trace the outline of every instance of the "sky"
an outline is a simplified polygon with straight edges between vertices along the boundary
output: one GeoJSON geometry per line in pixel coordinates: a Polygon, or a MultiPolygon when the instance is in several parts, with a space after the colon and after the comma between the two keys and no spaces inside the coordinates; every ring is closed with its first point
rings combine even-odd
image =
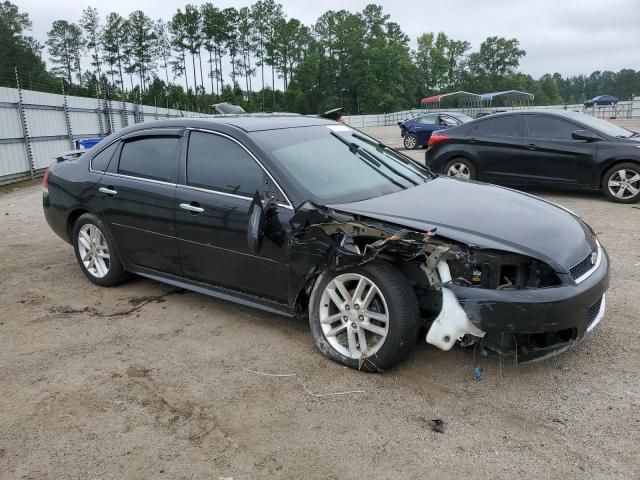
{"type": "MultiPolygon", "coordinates": [[[[360,11],[369,3],[376,3],[383,6],[384,10],[410,37],[414,47],[421,32],[442,31],[454,39],[469,41],[475,51],[486,37],[495,35],[518,39],[526,53],[519,70],[536,78],[546,73],[558,72],[563,75],[588,74],[596,70],[640,69],[640,0],[439,0],[380,0],[376,1],[356,0],[280,0],[288,17],[297,18],[307,25],[312,25],[321,14],[328,10],[360,11]]],[[[12,0],[23,11],[28,12],[33,23],[32,35],[44,44],[47,32],[55,19],[63,19],[78,22],[82,9],[90,5],[96,7],[103,18],[110,12],[115,11],[126,17],[133,10],[140,9],[153,18],[170,19],[177,8],[183,8],[186,3],[201,4],[204,0],[95,0],[88,2],[81,0],[12,0]]],[[[254,3],[246,0],[211,0],[219,8],[240,7],[254,3]]]]}

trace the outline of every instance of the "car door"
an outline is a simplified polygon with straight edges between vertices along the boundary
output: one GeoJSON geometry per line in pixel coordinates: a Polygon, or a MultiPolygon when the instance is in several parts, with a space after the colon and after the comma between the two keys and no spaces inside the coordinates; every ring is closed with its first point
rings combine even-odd
{"type": "Polygon", "coordinates": [[[223,133],[192,130],[181,163],[180,183],[177,188],[176,207],[176,226],[181,262],[185,277],[192,280],[281,301],[287,300],[288,282],[287,225],[293,214],[293,210],[282,193],[276,193],[279,203],[270,214],[258,254],[250,252],[248,238],[250,210],[256,191],[264,201],[265,185],[275,183],[250,151],[237,140],[223,133]]]}
{"type": "Polygon", "coordinates": [[[522,157],[523,123],[522,114],[509,114],[485,118],[478,122],[468,133],[466,142],[472,155],[479,179],[507,183],[517,183],[521,181],[520,173],[522,157]]]}
{"type": "Polygon", "coordinates": [[[137,132],[123,138],[116,154],[97,186],[100,198],[100,210],[114,237],[120,255],[129,268],[134,269],[140,267],[171,274],[179,275],[180,271],[177,244],[175,237],[175,194],[178,171],[179,147],[184,129],[155,129],[137,132]]]}
{"type": "Polygon", "coordinates": [[[428,140],[435,129],[436,129],[437,115],[433,114],[429,114],[418,118],[415,123],[415,133],[418,139],[418,144],[422,146],[427,144],[428,140]]]}
{"type": "Polygon", "coordinates": [[[571,134],[577,130],[584,130],[584,127],[564,119],[549,115],[527,115],[525,116],[526,126],[526,137],[524,141],[522,173],[530,183],[568,185],[588,185],[597,159],[597,142],[590,142],[574,139],[571,134]]]}

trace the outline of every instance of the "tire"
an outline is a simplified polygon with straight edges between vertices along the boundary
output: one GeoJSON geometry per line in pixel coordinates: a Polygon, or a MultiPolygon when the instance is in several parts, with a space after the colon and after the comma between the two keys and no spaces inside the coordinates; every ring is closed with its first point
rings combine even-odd
{"type": "Polygon", "coordinates": [[[640,198],[640,164],[631,162],[616,164],[608,170],[604,175],[602,181],[602,189],[606,197],[613,202],[629,204],[637,202],[640,198]]]}
{"type": "Polygon", "coordinates": [[[316,347],[326,356],[332,360],[352,368],[370,372],[380,372],[394,367],[406,357],[416,343],[419,329],[417,300],[413,289],[405,277],[392,265],[382,262],[372,262],[359,267],[322,274],[317,281],[312,292],[309,307],[310,330],[316,347]],[[347,304],[341,310],[332,299],[337,295],[337,300],[344,300],[344,295],[340,295],[336,282],[341,282],[349,295],[350,308],[347,304]],[[365,283],[357,302],[354,297],[362,278],[365,283]],[[360,335],[364,335],[367,347],[363,352],[360,347],[362,343],[360,335]],[[378,317],[372,319],[365,314],[370,312],[378,317]],[[369,330],[374,328],[383,334],[374,333],[369,330]],[[340,330],[337,335],[326,334],[340,330]],[[374,293],[365,305],[370,292],[374,293]],[[386,316],[386,323],[378,320],[386,316]],[[336,320],[327,322],[331,317],[336,320]],[[354,342],[348,341],[350,336],[354,342]],[[353,351],[350,347],[353,342],[353,351]]]}
{"type": "Polygon", "coordinates": [[[471,162],[467,158],[457,157],[448,162],[443,169],[442,173],[447,176],[464,180],[475,180],[477,176],[475,168],[471,162]],[[457,171],[461,173],[457,175],[455,173],[457,171]]]}
{"type": "Polygon", "coordinates": [[[107,287],[116,285],[124,281],[128,276],[120,260],[115,248],[115,244],[105,224],[93,214],[87,213],[80,216],[74,225],[72,240],[77,261],[86,277],[96,285],[107,287]]]}
{"type": "Polygon", "coordinates": [[[404,147],[409,150],[413,150],[417,148],[419,146],[418,143],[418,139],[416,135],[414,134],[406,134],[404,137],[403,144],[404,142],[404,147]]]}

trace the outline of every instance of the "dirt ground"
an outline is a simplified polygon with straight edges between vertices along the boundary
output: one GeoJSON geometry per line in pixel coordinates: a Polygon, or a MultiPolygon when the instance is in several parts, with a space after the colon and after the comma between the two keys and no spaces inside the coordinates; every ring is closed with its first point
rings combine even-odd
{"type": "MultiPolygon", "coordinates": [[[[607,315],[596,331],[568,353],[540,363],[516,367],[491,356],[478,359],[483,371],[482,381],[473,381],[473,351],[457,349],[445,353],[421,341],[404,365],[383,374],[367,374],[347,369],[326,359],[314,348],[305,322],[273,315],[138,278],[116,288],[104,289],[87,282],[76,263],[72,249],[50,231],[42,215],[40,186],[29,186],[0,192],[0,479],[169,479],[446,478],[564,478],[621,479],[640,478],[640,331],[640,205],[616,205],[595,194],[541,193],[583,216],[595,228],[613,260],[607,315]],[[431,420],[443,419],[444,433],[432,432],[431,420]],[[297,375],[293,377],[264,376],[254,372],[297,375]],[[314,396],[347,391],[362,391],[343,395],[314,396]]],[[[396,127],[372,132],[383,139],[399,139],[396,127]]]]}

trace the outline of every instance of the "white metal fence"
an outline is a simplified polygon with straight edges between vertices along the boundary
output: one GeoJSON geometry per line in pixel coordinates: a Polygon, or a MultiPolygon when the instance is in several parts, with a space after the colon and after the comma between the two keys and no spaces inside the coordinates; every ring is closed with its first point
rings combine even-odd
{"type": "MultiPolygon", "coordinates": [[[[203,114],[115,101],[53,94],[12,88],[0,87],[0,185],[35,176],[48,166],[54,157],[64,151],[74,148],[75,140],[91,137],[101,137],[132,124],[159,119],[185,116],[190,117],[210,116],[203,114]]],[[[586,109],[581,105],[558,105],[532,108],[554,108],[578,110],[605,118],[640,118],[640,97],[635,97],[633,101],[621,102],[616,106],[599,107],[586,109]]],[[[424,113],[425,110],[413,109],[389,114],[344,116],[345,123],[357,128],[397,125],[397,123],[424,113]]],[[[511,108],[494,108],[502,111],[511,108]]],[[[462,110],[453,108],[446,111],[462,110]]]]}
{"type": "Polygon", "coordinates": [[[12,88],[0,87],[0,185],[35,176],[48,166],[57,154],[75,148],[75,140],[84,138],[105,136],[121,128],[137,123],[159,119],[186,116],[206,116],[200,113],[187,112],[171,109],[146,106],[132,103],[53,94],[12,88]]]}
{"type": "MultiPolygon", "coordinates": [[[[487,114],[496,111],[520,110],[529,109],[558,109],[577,110],[596,117],[609,119],[612,118],[636,118],[640,117],[640,97],[634,97],[633,100],[620,102],[616,105],[612,106],[604,106],[589,108],[584,108],[583,104],[565,105],[532,106],[479,108],[477,113],[487,114]]],[[[343,117],[345,123],[356,128],[390,126],[425,113],[428,110],[420,109],[413,109],[404,111],[384,114],[370,115],[355,115],[343,117]]],[[[439,111],[459,112],[468,114],[469,108],[443,108],[439,111]]]]}

